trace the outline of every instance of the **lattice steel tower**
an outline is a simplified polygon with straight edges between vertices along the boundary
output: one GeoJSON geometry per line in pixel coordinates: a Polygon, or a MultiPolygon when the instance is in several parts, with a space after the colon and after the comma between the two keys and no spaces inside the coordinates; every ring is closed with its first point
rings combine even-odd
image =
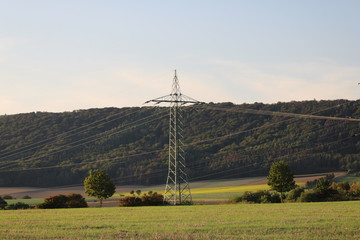
{"type": "Polygon", "coordinates": [[[169,150],[168,173],[164,195],[164,200],[169,202],[172,205],[188,204],[192,202],[192,198],[186,170],[184,146],[182,133],[184,128],[181,111],[181,107],[187,104],[195,104],[200,102],[185,95],[181,94],[179,83],[175,69],[175,75],[173,79],[172,91],[170,95],[147,101],[146,103],[153,102],[157,104],[162,103],[170,103],[170,111],[169,134],[169,150]]]}

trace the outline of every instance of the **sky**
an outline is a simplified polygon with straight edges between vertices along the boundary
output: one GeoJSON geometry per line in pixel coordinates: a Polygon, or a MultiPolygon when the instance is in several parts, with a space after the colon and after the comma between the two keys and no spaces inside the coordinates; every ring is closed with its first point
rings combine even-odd
{"type": "Polygon", "coordinates": [[[360,0],[304,0],[300,1],[280,0],[177,0],[21,0],[0,0],[0,115],[41,111],[58,112],[92,108],[141,106],[145,101],[170,94],[175,68],[177,71],[182,93],[203,102],[232,102],[237,104],[258,102],[269,103],[309,100],[358,99],[360,95],[360,13],[360,0]]]}

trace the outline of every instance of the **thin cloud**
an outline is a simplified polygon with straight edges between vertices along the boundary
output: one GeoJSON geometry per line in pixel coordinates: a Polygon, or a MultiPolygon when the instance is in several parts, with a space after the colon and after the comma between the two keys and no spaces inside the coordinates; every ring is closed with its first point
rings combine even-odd
{"type": "MultiPolygon", "coordinates": [[[[270,63],[266,65],[258,64],[248,64],[243,62],[219,60],[209,60],[204,63],[212,66],[213,71],[221,71],[228,82],[237,88],[240,94],[244,94],[246,102],[253,102],[257,101],[268,102],[317,99],[337,99],[341,98],[348,99],[357,99],[359,95],[357,87],[357,78],[360,74],[360,67],[350,67],[337,64],[333,61],[320,61],[316,62],[292,64],[270,63]]],[[[229,95],[233,94],[234,89],[228,89],[228,86],[223,86],[219,83],[218,87],[225,89],[229,92],[229,95]]]]}

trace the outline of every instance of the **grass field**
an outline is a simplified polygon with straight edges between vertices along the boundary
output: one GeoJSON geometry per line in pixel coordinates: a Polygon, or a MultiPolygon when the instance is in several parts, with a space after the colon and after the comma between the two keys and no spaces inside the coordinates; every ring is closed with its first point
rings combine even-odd
{"type": "Polygon", "coordinates": [[[31,205],[35,205],[39,203],[43,202],[43,199],[37,198],[35,199],[10,199],[12,200],[7,199],[6,202],[9,204],[14,204],[18,202],[26,203],[27,204],[31,205]]]}
{"type": "Polygon", "coordinates": [[[360,239],[360,201],[356,202],[301,203],[275,204],[244,204],[222,205],[171,206],[165,207],[105,208],[42,210],[28,210],[0,211],[0,239],[307,239],[311,240],[322,239],[330,240],[334,239],[360,239]]]}

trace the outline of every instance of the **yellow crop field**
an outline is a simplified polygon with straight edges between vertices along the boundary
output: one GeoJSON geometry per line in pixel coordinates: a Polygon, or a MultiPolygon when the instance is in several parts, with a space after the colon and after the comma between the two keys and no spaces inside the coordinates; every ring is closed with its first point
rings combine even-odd
{"type": "MultiPolygon", "coordinates": [[[[270,188],[267,184],[263,184],[253,185],[244,184],[244,185],[235,186],[219,187],[199,187],[199,186],[191,188],[192,197],[195,202],[198,201],[206,202],[207,201],[221,201],[228,200],[234,196],[234,195],[238,195],[246,191],[253,191],[266,190],[270,190],[270,188]]],[[[144,192],[151,190],[155,191],[161,194],[165,194],[163,190],[157,187],[152,189],[144,189],[143,193],[144,192]]],[[[119,195],[126,196],[131,195],[128,193],[120,193],[119,195]]],[[[305,186],[305,183],[300,183],[296,183],[301,186],[305,186]]]]}
{"type": "Polygon", "coordinates": [[[251,191],[266,190],[270,189],[268,185],[263,184],[261,185],[255,185],[235,186],[228,187],[208,188],[198,188],[192,189],[192,193],[195,194],[199,194],[208,193],[206,194],[215,193],[238,193],[247,191],[251,191]]]}

